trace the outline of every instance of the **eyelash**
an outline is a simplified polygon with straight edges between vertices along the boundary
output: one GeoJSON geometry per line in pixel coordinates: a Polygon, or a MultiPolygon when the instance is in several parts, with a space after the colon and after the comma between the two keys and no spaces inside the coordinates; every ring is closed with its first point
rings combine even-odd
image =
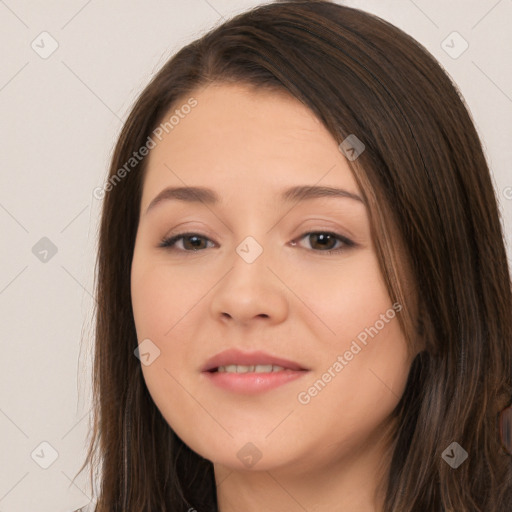
{"type": "MultiPolygon", "coordinates": [[[[351,240],[339,234],[328,231],[310,231],[300,236],[297,240],[301,240],[310,235],[328,235],[343,243],[344,244],[336,249],[323,250],[307,249],[311,251],[320,253],[324,255],[329,255],[338,254],[357,245],[351,240]]],[[[191,232],[184,232],[162,239],[158,247],[177,251],[193,253],[202,251],[203,249],[194,250],[178,249],[175,248],[176,242],[187,237],[194,237],[206,240],[212,242],[210,239],[197,233],[191,232]]]]}

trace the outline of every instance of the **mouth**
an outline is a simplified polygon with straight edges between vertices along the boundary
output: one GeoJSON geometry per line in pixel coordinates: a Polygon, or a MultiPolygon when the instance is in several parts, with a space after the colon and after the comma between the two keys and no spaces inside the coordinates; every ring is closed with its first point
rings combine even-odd
{"type": "Polygon", "coordinates": [[[251,394],[269,390],[306,375],[310,370],[293,361],[261,352],[246,353],[235,349],[231,349],[220,353],[208,360],[201,370],[207,381],[225,390],[242,393],[251,394]]]}
{"type": "Polygon", "coordinates": [[[236,349],[228,349],[217,354],[208,360],[200,370],[206,372],[245,373],[268,373],[286,370],[301,371],[310,370],[296,362],[260,351],[246,352],[236,349]]]}
{"type": "Polygon", "coordinates": [[[240,374],[251,373],[270,373],[283,371],[289,369],[279,365],[268,364],[248,365],[244,365],[230,364],[221,366],[208,370],[211,373],[219,372],[220,373],[236,373],[240,374]]]}

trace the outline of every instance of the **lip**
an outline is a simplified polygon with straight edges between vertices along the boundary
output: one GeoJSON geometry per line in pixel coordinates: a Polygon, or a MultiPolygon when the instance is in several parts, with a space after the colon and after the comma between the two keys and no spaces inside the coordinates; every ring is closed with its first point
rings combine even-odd
{"type": "Polygon", "coordinates": [[[229,349],[221,352],[209,359],[201,369],[202,372],[210,372],[220,366],[224,366],[232,364],[237,365],[276,365],[281,366],[287,370],[302,371],[310,369],[301,367],[301,365],[293,361],[271,355],[261,351],[245,352],[235,349],[229,349]]]}
{"type": "Polygon", "coordinates": [[[301,367],[298,363],[259,351],[247,353],[236,349],[228,349],[209,359],[203,367],[201,375],[209,382],[225,390],[247,394],[254,394],[273,389],[308,374],[310,369],[301,367]],[[220,366],[225,366],[230,364],[243,365],[276,365],[283,366],[283,370],[277,372],[261,373],[250,372],[246,373],[236,373],[218,372],[212,371],[220,366]]]}

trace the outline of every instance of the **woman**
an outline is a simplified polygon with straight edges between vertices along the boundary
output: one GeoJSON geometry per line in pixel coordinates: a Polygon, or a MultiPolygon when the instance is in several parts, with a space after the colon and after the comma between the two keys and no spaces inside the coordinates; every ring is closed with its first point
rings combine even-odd
{"type": "Polygon", "coordinates": [[[103,469],[96,511],[233,511],[237,510],[468,511],[503,512],[509,509],[512,492],[512,469],[504,427],[512,392],[512,304],[510,279],[497,203],[481,143],[458,91],[430,54],[409,36],[376,16],[328,2],[291,1],[260,6],[224,23],[177,53],[142,92],[121,132],[105,187],[98,256],[96,346],[94,376],[95,424],[86,464],[103,469]]]}

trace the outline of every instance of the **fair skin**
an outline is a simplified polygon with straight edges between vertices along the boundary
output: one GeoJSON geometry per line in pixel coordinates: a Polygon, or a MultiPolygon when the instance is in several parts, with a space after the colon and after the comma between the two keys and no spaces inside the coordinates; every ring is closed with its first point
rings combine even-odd
{"type": "Polygon", "coordinates": [[[382,493],[377,493],[378,482],[386,477],[390,458],[388,434],[394,428],[389,416],[402,396],[412,359],[379,268],[365,203],[356,199],[332,196],[285,202],[278,198],[283,190],[300,185],[335,187],[362,196],[348,163],[332,136],[305,106],[290,96],[235,85],[215,84],[190,94],[199,102],[150,152],[141,199],[141,212],[132,265],[131,288],[135,324],[139,343],[148,338],[161,352],[149,366],[142,365],[144,378],[153,400],[172,429],[194,451],[213,462],[220,512],[329,511],[373,512],[382,511],[382,493]],[[295,361],[310,369],[303,376],[274,389],[252,395],[221,389],[208,382],[199,370],[208,358],[229,347],[263,351],[295,361]],[[164,199],[145,212],[154,198],[166,187],[204,186],[218,193],[220,203],[164,199]],[[350,361],[344,355],[358,335],[387,313],[392,316],[350,361]],[[250,235],[264,251],[250,264],[235,249],[250,235]],[[248,443],[262,457],[250,468],[236,455],[248,443]],[[158,247],[164,236],[192,232],[201,238],[182,238],[172,247],[158,247]],[[354,242],[353,247],[332,239],[323,242],[310,233],[336,233],[354,242]],[[330,380],[316,395],[306,393],[319,379],[330,380]],[[333,376],[333,364],[340,355],[347,364],[333,376]],[[331,378],[323,377],[331,367],[331,378]]]}

